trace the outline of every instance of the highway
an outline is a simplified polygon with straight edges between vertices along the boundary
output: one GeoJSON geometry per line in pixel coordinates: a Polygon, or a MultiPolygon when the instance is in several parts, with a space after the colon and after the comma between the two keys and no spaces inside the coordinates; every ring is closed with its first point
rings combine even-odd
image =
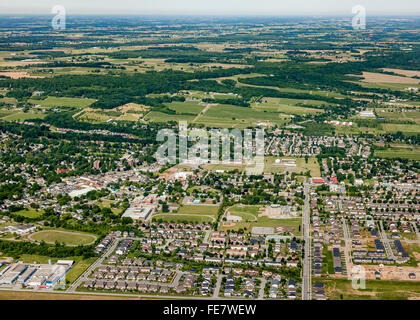
{"type": "Polygon", "coordinates": [[[311,256],[310,258],[311,250],[310,225],[310,204],[309,189],[310,185],[305,183],[304,186],[305,203],[304,206],[302,219],[303,229],[303,234],[305,242],[304,251],[303,269],[302,286],[302,300],[311,300],[311,291],[312,287],[311,280],[311,256]]]}

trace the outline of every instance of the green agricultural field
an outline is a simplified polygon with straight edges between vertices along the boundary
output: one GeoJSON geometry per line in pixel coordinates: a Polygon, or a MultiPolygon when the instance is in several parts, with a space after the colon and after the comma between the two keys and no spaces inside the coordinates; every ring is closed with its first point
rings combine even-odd
{"type": "Polygon", "coordinates": [[[399,131],[409,134],[414,135],[420,133],[420,126],[416,124],[382,124],[382,127],[385,132],[390,133],[395,133],[399,131]]]}
{"type": "Polygon", "coordinates": [[[43,241],[47,243],[54,243],[58,241],[59,243],[63,243],[70,246],[85,245],[92,244],[96,240],[96,236],[84,233],[72,232],[57,230],[46,230],[44,231],[40,231],[32,234],[28,236],[28,240],[29,239],[33,241],[39,241],[37,242],[43,241]]]}
{"type": "Polygon", "coordinates": [[[258,110],[254,108],[220,104],[209,107],[206,112],[195,121],[195,123],[200,123],[207,126],[230,128],[236,127],[237,128],[242,128],[255,125],[259,123],[272,124],[277,124],[281,125],[286,123],[285,116],[278,112],[271,112],[262,110],[258,110]]]}
{"type": "Polygon", "coordinates": [[[46,114],[39,112],[32,111],[26,112],[22,112],[18,111],[20,112],[15,112],[3,117],[2,120],[13,121],[22,121],[34,119],[41,119],[45,118],[46,114]]]}
{"type": "Polygon", "coordinates": [[[89,106],[97,100],[93,99],[78,98],[58,97],[54,97],[50,96],[43,100],[33,99],[29,99],[28,102],[39,105],[46,108],[63,107],[67,106],[68,107],[73,107],[84,108],[89,106]]]}
{"type": "Polygon", "coordinates": [[[373,154],[377,157],[384,158],[400,158],[412,160],[420,161],[420,148],[415,147],[411,148],[402,148],[393,147],[383,150],[375,150],[373,154]]]}
{"type": "Polygon", "coordinates": [[[185,113],[197,115],[198,114],[204,109],[204,106],[200,105],[196,102],[173,102],[169,104],[165,104],[170,108],[178,113],[185,113]]]}
{"type": "Polygon", "coordinates": [[[410,111],[398,112],[394,111],[391,109],[386,109],[376,108],[375,111],[378,115],[380,117],[384,117],[385,119],[390,121],[395,120],[401,121],[402,120],[411,121],[415,122],[419,124],[420,122],[420,112],[416,111],[410,111]]]}
{"type": "Polygon", "coordinates": [[[153,122],[158,122],[179,121],[185,121],[192,122],[196,116],[194,115],[186,115],[172,114],[168,114],[160,112],[154,111],[150,111],[144,118],[145,120],[153,122]]]}
{"type": "Polygon", "coordinates": [[[0,118],[3,118],[10,115],[14,113],[13,111],[9,110],[0,109],[0,118]]]}
{"type": "Polygon", "coordinates": [[[374,280],[366,280],[366,289],[356,290],[352,288],[352,280],[333,279],[335,280],[326,279],[321,281],[325,282],[327,297],[332,300],[340,300],[342,296],[343,300],[405,300],[409,299],[420,298],[420,287],[416,281],[396,281],[374,280]]]}
{"type": "Polygon", "coordinates": [[[405,90],[408,88],[420,88],[420,84],[415,84],[395,83],[371,83],[361,81],[357,82],[355,82],[365,88],[376,88],[394,90],[405,90]]]}
{"type": "Polygon", "coordinates": [[[278,112],[282,113],[299,115],[306,114],[315,114],[324,112],[322,109],[307,107],[304,105],[322,107],[322,105],[328,105],[328,103],[322,101],[316,100],[289,99],[284,98],[263,98],[263,102],[254,105],[254,109],[255,108],[259,110],[264,110],[272,112],[278,112]]]}

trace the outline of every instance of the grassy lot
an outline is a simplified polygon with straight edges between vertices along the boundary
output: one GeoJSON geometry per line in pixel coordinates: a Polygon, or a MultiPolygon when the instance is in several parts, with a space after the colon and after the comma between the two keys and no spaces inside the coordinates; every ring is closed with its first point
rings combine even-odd
{"type": "Polygon", "coordinates": [[[420,298],[420,286],[418,282],[412,281],[394,281],[372,280],[366,281],[366,289],[357,290],[353,289],[351,280],[336,279],[332,280],[329,279],[324,281],[326,286],[326,292],[329,299],[338,300],[342,297],[345,300],[405,300],[411,298],[420,298]]]}
{"type": "MultiPolygon", "coordinates": [[[[269,173],[282,173],[288,171],[290,172],[303,173],[310,171],[312,177],[320,177],[320,168],[317,159],[312,157],[308,159],[308,163],[306,163],[305,158],[283,157],[272,157],[268,156],[264,158],[265,163],[264,168],[264,172],[269,173]],[[292,159],[296,159],[296,167],[288,167],[277,164],[275,162],[276,159],[281,159],[283,158],[292,159]]],[[[246,165],[226,164],[206,164],[202,166],[202,167],[208,170],[226,170],[224,171],[237,170],[242,171],[246,170],[246,165]]]]}
{"type": "Polygon", "coordinates": [[[301,225],[301,218],[283,219],[271,219],[267,217],[259,217],[257,222],[242,221],[234,223],[232,226],[222,223],[220,230],[226,231],[229,230],[236,231],[242,229],[247,232],[251,232],[253,227],[277,227],[281,226],[284,227],[290,227],[294,229],[290,232],[296,235],[300,235],[299,228],[301,225]]]}
{"type": "Polygon", "coordinates": [[[41,105],[42,107],[49,108],[64,106],[83,108],[84,108],[89,106],[97,100],[93,99],[78,98],[58,97],[54,97],[50,96],[43,100],[31,99],[29,99],[28,102],[35,104],[41,105]]]}
{"type": "Polygon", "coordinates": [[[292,233],[296,235],[300,235],[299,228],[301,225],[301,218],[281,219],[273,219],[266,217],[258,217],[258,214],[263,212],[259,210],[262,206],[254,205],[235,205],[228,209],[231,215],[240,217],[244,220],[235,223],[235,225],[231,226],[222,225],[221,230],[235,230],[243,229],[250,233],[253,227],[276,227],[280,226],[293,228],[292,233]]]}
{"type": "Polygon", "coordinates": [[[242,218],[244,223],[245,222],[252,222],[257,221],[257,217],[260,212],[260,210],[259,209],[263,206],[258,206],[246,205],[242,206],[236,205],[228,209],[231,215],[238,216],[242,218]]]}
{"type": "Polygon", "coordinates": [[[44,231],[41,231],[34,233],[29,236],[31,240],[40,241],[44,241],[47,243],[54,243],[57,241],[66,245],[70,245],[74,246],[79,245],[85,245],[90,244],[96,240],[95,236],[85,233],[80,233],[64,231],[52,230],[48,230],[44,231]]]}
{"type": "Polygon", "coordinates": [[[131,299],[139,300],[139,298],[133,297],[126,297],[107,295],[98,295],[76,294],[54,293],[47,293],[49,292],[42,293],[36,292],[0,291],[0,300],[124,300],[131,299]]]}
{"type": "Polygon", "coordinates": [[[73,266],[66,275],[66,281],[68,281],[72,284],[92,263],[96,260],[95,256],[90,258],[84,259],[79,261],[73,265],[73,266]]]}
{"type": "Polygon", "coordinates": [[[36,218],[42,215],[43,213],[43,211],[39,211],[35,209],[31,208],[26,208],[26,209],[14,212],[13,211],[13,215],[17,215],[26,217],[31,218],[36,218]]]}
{"type": "Polygon", "coordinates": [[[323,247],[323,251],[322,253],[325,258],[324,259],[322,265],[322,271],[325,275],[327,273],[330,274],[334,274],[334,269],[332,251],[327,249],[329,248],[328,247],[324,245],[323,247]]]}

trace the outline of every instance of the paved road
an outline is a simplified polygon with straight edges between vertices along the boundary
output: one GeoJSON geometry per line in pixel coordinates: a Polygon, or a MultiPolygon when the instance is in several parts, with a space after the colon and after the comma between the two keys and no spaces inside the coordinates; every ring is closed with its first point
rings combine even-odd
{"type": "Polygon", "coordinates": [[[344,255],[345,253],[345,260],[347,273],[349,280],[351,277],[351,271],[349,268],[351,264],[350,252],[351,250],[351,238],[349,234],[349,231],[346,219],[343,218],[342,221],[342,225],[344,238],[345,244],[344,255]]]}
{"type": "Polygon", "coordinates": [[[263,300],[264,298],[264,291],[266,284],[267,280],[264,278],[260,278],[261,282],[260,288],[258,296],[258,300],[263,300]]]}
{"type": "Polygon", "coordinates": [[[310,207],[309,188],[309,184],[305,184],[304,186],[305,202],[302,219],[304,240],[305,240],[304,253],[303,267],[302,288],[302,300],[311,300],[311,286],[312,288],[311,279],[311,259],[310,255],[311,251],[310,226],[310,207]]]}
{"type": "Polygon", "coordinates": [[[212,299],[217,299],[219,298],[219,294],[221,286],[222,278],[223,278],[222,274],[218,274],[217,276],[217,280],[212,297],[212,299]]]}
{"type": "Polygon", "coordinates": [[[396,258],[394,254],[390,245],[390,243],[385,231],[382,220],[379,221],[380,227],[380,232],[383,244],[386,252],[388,256],[389,257],[395,260],[396,260],[396,258]]]}
{"type": "Polygon", "coordinates": [[[418,240],[420,240],[420,233],[415,222],[411,222],[415,232],[417,235],[418,240]]]}
{"type": "Polygon", "coordinates": [[[120,239],[115,239],[114,241],[105,253],[90,266],[65,292],[74,293],[75,291],[80,285],[83,281],[85,281],[92,271],[96,269],[116,248],[118,244],[120,239]]]}
{"type": "Polygon", "coordinates": [[[191,296],[167,295],[168,296],[160,295],[156,295],[134,294],[115,293],[95,292],[81,292],[57,291],[42,289],[24,289],[12,290],[8,288],[0,288],[0,291],[28,292],[33,293],[48,293],[65,294],[76,295],[111,296],[127,297],[136,298],[145,298],[145,299],[149,298],[170,299],[175,299],[198,300],[230,300],[222,297],[215,297],[217,298],[211,297],[191,296]]]}

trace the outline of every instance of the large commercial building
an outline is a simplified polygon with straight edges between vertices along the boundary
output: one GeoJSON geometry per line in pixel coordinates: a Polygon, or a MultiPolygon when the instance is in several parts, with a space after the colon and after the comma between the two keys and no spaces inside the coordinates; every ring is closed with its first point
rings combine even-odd
{"type": "Polygon", "coordinates": [[[55,264],[25,264],[21,262],[15,264],[6,270],[4,272],[0,277],[0,285],[8,285],[8,286],[17,284],[32,288],[36,288],[53,287],[62,280],[63,280],[66,274],[73,264],[73,261],[67,260],[60,260],[55,264]]]}

